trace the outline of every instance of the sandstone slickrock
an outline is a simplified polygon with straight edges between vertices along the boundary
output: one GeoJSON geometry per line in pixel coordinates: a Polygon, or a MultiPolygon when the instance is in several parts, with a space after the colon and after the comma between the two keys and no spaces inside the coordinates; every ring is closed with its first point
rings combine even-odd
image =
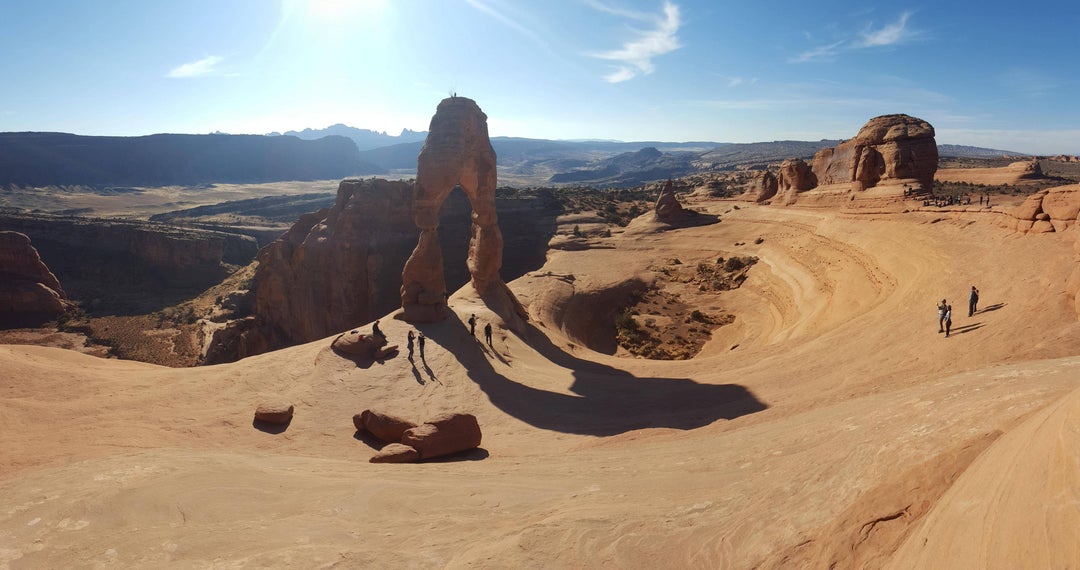
{"type": "Polygon", "coordinates": [[[1076,184],[1042,190],[1030,195],[1018,206],[1014,208],[999,223],[1008,229],[1014,229],[1023,233],[1043,233],[1066,230],[1080,222],[1080,184],[1076,184]]]}
{"type": "Polygon", "coordinates": [[[470,414],[451,413],[442,415],[423,424],[405,431],[401,439],[401,443],[410,446],[418,451],[422,460],[464,451],[478,447],[481,443],[482,435],[476,417],[470,414]]]}
{"type": "Polygon", "coordinates": [[[391,414],[369,410],[365,410],[361,413],[353,416],[353,423],[357,430],[363,430],[367,431],[380,440],[390,443],[398,443],[402,441],[403,434],[408,430],[417,427],[416,423],[391,414]]]}
{"type": "Polygon", "coordinates": [[[338,336],[331,344],[334,350],[345,354],[370,357],[375,356],[379,349],[387,344],[387,338],[370,334],[366,334],[356,329],[354,329],[338,336]]]}
{"type": "Polygon", "coordinates": [[[384,447],[368,460],[372,463],[411,463],[420,460],[420,455],[418,451],[410,446],[399,443],[390,443],[384,447]]]}
{"type": "Polygon", "coordinates": [[[814,156],[812,170],[818,185],[851,184],[854,191],[861,191],[873,187],[886,180],[909,180],[927,190],[931,188],[938,161],[938,154],[933,127],[926,121],[903,114],[877,116],[866,123],[855,137],[833,148],[823,149],[814,156]]]}
{"type": "Polygon", "coordinates": [[[495,209],[496,157],[488,136],[487,117],[473,100],[454,96],[440,102],[430,124],[428,136],[418,158],[417,175],[413,191],[413,216],[420,233],[420,238],[402,273],[401,302],[406,320],[420,322],[438,321],[447,317],[446,294],[447,290],[438,235],[439,219],[438,214],[442,204],[455,186],[460,185],[469,199],[472,209],[472,232],[467,263],[473,286],[482,295],[496,287],[506,288],[499,276],[503,243],[495,209]]]}
{"type": "Polygon", "coordinates": [[[56,277],[43,262],[28,236],[18,232],[0,231],[0,327],[36,325],[55,318],[75,308],[68,298],[56,277]]]}
{"type": "Polygon", "coordinates": [[[294,405],[278,402],[263,403],[258,406],[255,412],[255,420],[277,425],[287,424],[292,420],[294,411],[294,405]]]}

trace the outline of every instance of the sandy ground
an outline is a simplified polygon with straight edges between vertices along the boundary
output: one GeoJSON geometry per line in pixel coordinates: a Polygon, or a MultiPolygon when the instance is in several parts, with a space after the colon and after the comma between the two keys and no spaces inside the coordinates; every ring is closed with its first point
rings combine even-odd
{"type": "MultiPolygon", "coordinates": [[[[510,284],[534,316],[519,336],[498,323],[493,350],[471,338],[462,322],[474,311],[483,322],[496,319],[466,287],[450,299],[458,318],[419,327],[429,339],[425,357],[360,366],[329,351],[329,339],[228,364],[196,369],[172,369],[31,346],[0,345],[0,568],[119,567],[482,567],[724,567],[1062,567],[1080,564],[1077,441],[1080,424],[1080,326],[1063,289],[1074,262],[1074,233],[1020,236],[1002,230],[976,213],[845,216],[834,212],[712,203],[705,206],[724,216],[720,224],[655,234],[615,235],[600,249],[552,252],[545,268],[510,284]],[[720,294],[715,303],[736,316],[690,361],[651,361],[610,356],[585,348],[578,320],[597,321],[612,287],[673,256],[688,262],[751,254],[760,259],[741,288],[720,294]],[[453,460],[409,465],[369,464],[373,449],[355,436],[350,417],[368,407],[422,419],[449,409],[477,414],[484,432],[483,449],[453,460]],[[278,399],[295,403],[297,416],[285,432],[273,434],[253,428],[252,413],[259,401],[278,399]],[[935,303],[945,296],[954,304],[954,335],[938,334],[935,303]],[[967,318],[966,293],[973,283],[982,291],[981,311],[967,318]]],[[[386,317],[381,325],[392,341],[404,338],[408,324],[386,317]]]]}

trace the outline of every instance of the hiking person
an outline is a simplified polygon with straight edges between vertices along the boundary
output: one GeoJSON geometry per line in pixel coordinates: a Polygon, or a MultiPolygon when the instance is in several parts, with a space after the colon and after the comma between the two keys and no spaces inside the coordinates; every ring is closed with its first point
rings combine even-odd
{"type": "Polygon", "coordinates": [[[486,323],[484,329],[484,333],[487,344],[491,347],[492,345],[492,327],[490,323],[486,323]]]}
{"type": "Polygon", "coordinates": [[[421,331],[417,338],[419,351],[421,359],[424,359],[425,355],[425,335],[421,331]]]}
{"type": "Polygon", "coordinates": [[[951,305],[947,305],[945,312],[945,336],[947,339],[950,335],[952,321],[951,320],[951,313],[952,309],[951,305]]]}
{"type": "Polygon", "coordinates": [[[472,336],[475,337],[475,331],[476,319],[475,314],[472,314],[468,320],[469,329],[472,336]]]}
{"type": "Polygon", "coordinates": [[[977,288],[973,284],[969,297],[969,318],[977,311],[977,307],[979,296],[977,288]]]}
{"type": "Polygon", "coordinates": [[[944,325],[946,313],[947,305],[946,299],[943,298],[937,307],[939,316],[939,333],[944,332],[944,325]]]}
{"type": "Polygon", "coordinates": [[[386,337],[382,332],[379,327],[379,321],[377,318],[372,325],[372,335],[381,337],[385,339],[386,337]]]}
{"type": "Polygon", "coordinates": [[[413,358],[414,350],[414,340],[415,336],[413,330],[409,329],[407,336],[407,341],[408,357],[410,360],[413,358]]]}

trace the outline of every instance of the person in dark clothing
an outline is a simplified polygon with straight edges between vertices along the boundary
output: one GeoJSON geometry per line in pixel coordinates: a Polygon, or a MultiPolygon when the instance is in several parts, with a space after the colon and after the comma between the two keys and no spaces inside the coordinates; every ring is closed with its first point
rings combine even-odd
{"type": "Polygon", "coordinates": [[[977,311],[977,306],[979,298],[978,291],[975,286],[971,286],[971,291],[969,297],[969,318],[977,311]]]}
{"type": "Polygon", "coordinates": [[[951,313],[952,309],[951,305],[948,305],[945,312],[945,336],[947,339],[950,335],[952,321],[951,320],[951,313]]]}
{"type": "Polygon", "coordinates": [[[484,329],[484,333],[487,344],[491,347],[492,345],[492,327],[490,323],[486,323],[484,329]]]}
{"type": "Polygon", "coordinates": [[[425,338],[424,333],[420,332],[417,338],[419,351],[421,359],[424,359],[425,355],[425,338]]]}
{"type": "Polygon", "coordinates": [[[381,337],[385,339],[385,336],[382,332],[379,327],[379,320],[376,320],[372,325],[372,335],[381,337]]]}
{"type": "Polygon", "coordinates": [[[414,340],[415,336],[413,330],[409,330],[407,336],[407,341],[408,357],[410,360],[413,358],[414,350],[414,340]]]}
{"type": "Polygon", "coordinates": [[[476,319],[475,314],[472,314],[468,320],[469,329],[471,335],[475,337],[475,331],[476,319]]]}

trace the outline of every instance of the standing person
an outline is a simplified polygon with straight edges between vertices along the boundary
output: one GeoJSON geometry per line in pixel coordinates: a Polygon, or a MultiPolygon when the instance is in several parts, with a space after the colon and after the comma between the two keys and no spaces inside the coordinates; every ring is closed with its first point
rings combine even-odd
{"type": "Polygon", "coordinates": [[[414,340],[415,336],[413,330],[409,329],[407,336],[407,341],[408,357],[410,360],[413,358],[414,350],[414,340]]]}
{"type": "Polygon", "coordinates": [[[973,284],[969,297],[969,318],[977,311],[977,305],[979,298],[978,290],[973,284]]]}
{"type": "Polygon", "coordinates": [[[946,310],[948,306],[946,301],[947,300],[943,298],[937,307],[939,316],[939,333],[944,332],[944,325],[946,314],[946,310]]]}
{"type": "Polygon", "coordinates": [[[471,315],[467,322],[468,322],[470,333],[475,338],[475,331],[476,319],[475,314],[471,314],[471,315]]]}
{"type": "Polygon", "coordinates": [[[492,348],[492,327],[490,323],[486,323],[484,329],[484,333],[487,344],[492,348]]]}
{"type": "Polygon", "coordinates": [[[418,344],[420,356],[422,360],[425,358],[425,335],[421,331],[418,336],[418,344]]]}
{"type": "Polygon", "coordinates": [[[952,321],[951,320],[951,313],[952,309],[951,305],[947,305],[945,312],[945,336],[947,339],[950,335],[952,321]]]}
{"type": "Polygon", "coordinates": [[[385,338],[385,336],[382,332],[379,327],[379,321],[377,318],[372,325],[372,335],[381,337],[385,338]]]}

